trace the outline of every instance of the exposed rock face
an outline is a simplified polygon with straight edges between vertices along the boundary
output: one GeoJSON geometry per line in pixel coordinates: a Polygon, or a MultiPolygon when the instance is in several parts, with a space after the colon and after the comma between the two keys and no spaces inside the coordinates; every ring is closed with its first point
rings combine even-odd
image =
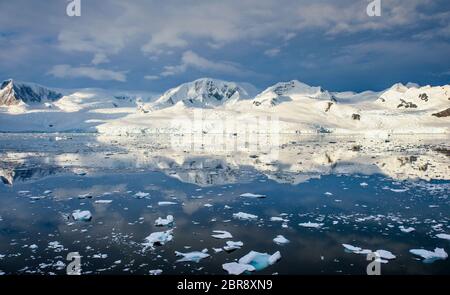
{"type": "Polygon", "coordinates": [[[361,117],[361,115],[359,114],[352,114],[352,118],[353,120],[357,120],[360,121],[361,117]]]}
{"type": "Polygon", "coordinates": [[[448,117],[450,116],[450,108],[449,108],[445,110],[434,114],[432,115],[439,118],[448,117]]]}
{"type": "Polygon", "coordinates": [[[60,99],[62,96],[62,94],[38,85],[18,82],[11,79],[3,82],[0,87],[0,105],[7,105],[5,106],[16,105],[21,102],[27,103],[40,103],[44,101],[54,101],[60,99]]]}

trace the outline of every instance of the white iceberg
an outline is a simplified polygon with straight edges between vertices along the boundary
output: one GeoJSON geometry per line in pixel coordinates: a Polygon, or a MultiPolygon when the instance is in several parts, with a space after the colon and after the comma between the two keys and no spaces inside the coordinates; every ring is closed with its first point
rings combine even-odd
{"type": "Polygon", "coordinates": [[[212,235],[213,238],[220,239],[230,239],[234,237],[229,232],[221,230],[214,230],[213,233],[216,233],[212,235]]]}
{"type": "Polygon", "coordinates": [[[240,275],[245,272],[247,271],[252,272],[250,271],[255,271],[255,269],[252,265],[246,264],[242,264],[235,262],[231,262],[233,263],[226,263],[222,265],[223,269],[229,273],[227,274],[234,275],[240,275]]]}
{"type": "Polygon", "coordinates": [[[273,239],[274,242],[279,245],[284,245],[290,242],[288,239],[286,239],[283,235],[279,235],[273,239]]]}
{"type": "Polygon", "coordinates": [[[233,218],[243,220],[256,220],[258,217],[259,216],[247,213],[242,212],[238,212],[233,214],[233,218]]]}
{"type": "Polygon", "coordinates": [[[159,204],[157,205],[161,206],[165,206],[174,205],[178,203],[167,201],[161,201],[157,203],[159,204]]]}
{"type": "Polygon", "coordinates": [[[411,227],[409,227],[399,226],[399,228],[402,232],[407,233],[409,233],[415,231],[415,228],[411,227]]]}
{"type": "Polygon", "coordinates": [[[435,250],[434,251],[430,251],[422,249],[412,249],[411,248],[410,253],[421,257],[425,260],[422,261],[425,263],[431,263],[437,260],[444,260],[448,258],[448,255],[443,248],[435,248],[435,250]]]}
{"type": "Polygon", "coordinates": [[[381,259],[388,260],[396,259],[396,256],[389,251],[385,250],[376,250],[374,253],[378,255],[381,259]]]}
{"type": "Polygon", "coordinates": [[[150,270],[149,273],[151,275],[158,275],[162,274],[163,270],[159,269],[154,269],[156,270],[150,270]]]}
{"type": "Polygon", "coordinates": [[[98,204],[108,204],[112,203],[112,200],[96,200],[95,203],[98,204]]]}
{"type": "Polygon", "coordinates": [[[173,230],[167,230],[169,231],[161,232],[155,232],[151,234],[147,237],[145,238],[145,242],[143,243],[145,251],[148,248],[154,249],[154,245],[163,245],[173,239],[173,235],[172,234],[173,230]]]}
{"type": "Polygon", "coordinates": [[[92,215],[90,211],[88,210],[83,211],[79,210],[75,210],[72,214],[73,219],[77,221],[84,221],[86,222],[91,220],[92,219],[92,215]]]}
{"type": "Polygon", "coordinates": [[[167,219],[164,219],[160,217],[156,220],[155,221],[155,226],[172,226],[174,222],[174,217],[171,215],[169,215],[165,218],[167,219]]]}
{"type": "Polygon", "coordinates": [[[207,255],[208,249],[204,249],[201,251],[197,251],[186,253],[175,251],[176,256],[181,256],[183,257],[175,262],[195,262],[197,263],[202,259],[206,258],[210,256],[208,253],[207,255]]]}
{"type": "Polygon", "coordinates": [[[242,194],[240,195],[241,197],[252,198],[264,198],[267,196],[259,194],[247,193],[242,194]]]}
{"type": "Polygon", "coordinates": [[[141,192],[142,191],[138,192],[135,194],[133,195],[137,198],[144,198],[150,195],[149,193],[141,192]]]}
{"type": "Polygon", "coordinates": [[[443,234],[438,234],[435,236],[441,239],[450,240],[450,236],[449,234],[445,234],[441,233],[443,234]]]}
{"type": "Polygon", "coordinates": [[[372,250],[367,249],[363,249],[359,247],[354,246],[349,244],[342,244],[342,245],[345,249],[345,251],[349,253],[362,254],[366,255],[374,252],[370,251],[372,250]]]}
{"type": "Polygon", "coordinates": [[[243,246],[243,242],[239,241],[236,242],[232,241],[227,241],[226,244],[227,245],[222,248],[226,251],[229,252],[239,249],[243,246]]]}
{"type": "Polygon", "coordinates": [[[319,228],[323,226],[325,224],[321,223],[316,223],[308,222],[306,223],[299,223],[299,226],[309,228],[319,228]]]}

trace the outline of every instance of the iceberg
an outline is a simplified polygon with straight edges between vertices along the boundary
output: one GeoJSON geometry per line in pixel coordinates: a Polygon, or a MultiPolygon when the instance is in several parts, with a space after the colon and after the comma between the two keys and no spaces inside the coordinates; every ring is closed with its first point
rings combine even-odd
{"type": "Polygon", "coordinates": [[[306,223],[299,223],[299,226],[309,228],[319,228],[324,225],[322,224],[324,223],[316,223],[308,222],[306,223]]]}
{"type": "Polygon", "coordinates": [[[283,235],[279,235],[273,239],[274,242],[279,245],[284,245],[290,242],[288,239],[286,239],[283,235]]]}
{"type": "Polygon", "coordinates": [[[438,234],[435,236],[441,239],[450,240],[450,235],[448,234],[438,234]]]}
{"type": "Polygon", "coordinates": [[[236,242],[232,241],[227,241],[226,244],[227,245],[222,248],[226,251],[229,252],[239,249],[243,246],[243,242],[239,241],[236,242]]]}
{"type": "Polygon", "coordinates": [[[271,255],[266,253],[262,253],[254,251],[251,251],[246,255],[239,259],[238,264],[237,262],[227,263],[222,265],[223,269],[227,271],[230,274],[235,275],[239,275],[245,272],[250,272],[262,270],[266,268],[271,265],[275,264],[277,261],[281,259],[281,253],[278,251],[271,255]]]}
{"type": "Polygon", "coordinates": [[[259,217],[255,215],[242,212],[238,212],[233,214],[233,218],[243,220],[255,220],[259,217]]]}
{"type": "Polygon", "coordinates": [[[409,232],[415,231],[415,228],[411,227],[407,227],[407,228],[403,226],[399,226],[399,228],[402,232],[407,233],[411,233],[409,232]]]}
{"type": "Polygon", "coordinates": [[[161,206],[165,206],[174,205],[178,203],[167,201],[161,201],[157,203],[159,204],[157,205],[161,206]]]}
{"type": "Polygon", "coordinates": [[[172,234],[173,230],[167,230],[169,231],[161,232],[155,232],[151,234],[147,237],[145,238],[145,242],[143,243],[144,247],[144,251],[148,248],[154,249],[154,245],[163,245],[173,239],[173,235],[172,234]]]}
{"type": "Polygon", "coordinates": [[[112,203],[112,200],[97,200],[96,199],[95,204],[108,204],[112,203]]]}
{"type": "Polygon", "coordinates": [[[233,263],[226,263],[222,265],[223,269],[229,273],[227,274],[234,275],[240,275],[245,272],[248,271],[248,272],[255,271],[255,269],[253,266],[246,264],[242,264],[235,262],[231,262],[233,263]]]}
{"type": "Polygon", "coordinates": [[[430,251],[422,249],[411,249],[410,252],[411,254],[422,257],[424,259],[423,262],[426,263],[431,263],[437,260],[444,260],[448,258],[448,255],[443,248],[435,248],[435,250],[434,251],[430,251]]]}
{"type": "Polygon", "coordinates": [[[155,226],[172,226],[174,222],[174,217],[171,215],[169,215],[165,218],[167,219],[164,219],[160,217],[156,220],[155,221],[155,226]]]}
{"type": "Polygon", "coordinates": [[[206,258],[210,256],[208,253],[207,255],[208,249],[204,249],[201,251],[197,251],[186,253],[175,251],[176,256],[182,256],[182,258],[177,260],[176,262],[195,262],[197,263],[202,259],[206,258]]]}
{"type": "Polygon", "coordinates": [[[226,231],[218,230],[214,230],[213,233],[216,233],[212,235],[213,238],[220,239],[229,239],[233,238],[231,234],[232,233],[230,233],[226,231]]]}
{"type": "Polygon", "coordinates": [[[92,215],[90,211],[87,210],[83,211],[79,210],[75,210],[72,214],[73,219],[77,221],[82,221],[87,222],[91,220],[92,219],[92,215]]]}
{"type": "Polygon", "coordinates": [[[249,193],[245,193],[240,195],[241,197],[252,198],[266,198],[266,196],[265,195],[257,194],[249,193]]]}
{"type": "Polygon", "coordinates": [[[141,199],[139,198],[144,198],[150,195],[151,194],[143,192],[139,192],[133,195],[136,196],[134,197],[141,199]]]}

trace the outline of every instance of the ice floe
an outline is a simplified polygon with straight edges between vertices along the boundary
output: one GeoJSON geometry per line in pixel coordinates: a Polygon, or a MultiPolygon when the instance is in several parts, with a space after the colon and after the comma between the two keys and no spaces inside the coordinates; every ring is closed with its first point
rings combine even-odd
{"type": "Polygon", "coordinates": [[[112,200],[96,200],[95,203],[98,204],[108,204],[112,203],[112,200]]]}
{"type": "Polygon", "coordinates": [[[145,251],[148,248],[154,249],[155,244],[156,245],[163,245],[173,239],[173,235],[172,234],[173,230],[167,230],[169,231],[151,233],[149,236],[145,238],[145,242],[143,243],[145,251]]]}
{"type": "Polygon", "coordinates": [[[275,264],[277,261],[281,259],[281,253],[278,251],[271,255],[266,253],[262,253],[254,251],[251,251],[246,255],[239,259],[238,263],[235,262],[223,264],[222,266],[224,270],[225,270],[230,274],[235,275],[239,275],[247,271],[249,272],[258,271],[266,268],[271,265],[275,264]]]}
{"type": "Polygon", "coordinates": [[[156,220],[155,221],[155,226],[172,226],[174,222],[174,217],[171,215],[166,215],[168,216],[164,219],[160,217],[156,220]]]}
{"type": "Polygon", "coordinates": [[[443,248],[435,248],[434,251],[430,251],[422,249],[412,249],[411,248],[410,253],[423,258],[423,262],[427,263],[431,263],[435,261],[436,260],[444,260],[448,258],[448,255],[443,248]]]}
{"type": "Polygon", "coordinates": [[[155,270],[150,270],[149,273],[151,275],[161,275],[163,271],[164,270],[158,269],[153,269],[155,270]]]}
{"type": "Polygon", "coordinates": [[[166,206],[175,205],[178,203],[167,201],[162,201],[158,202],[158,205],[161,206],[166,206]]]}
{"type": "Polygon", "coordinates": [[[195,251],[187,253],[183,253],[181,252],[175,251],[176,256],[182,256],[182,258],[177,260],[176,262],[195,262],[197,263],[202,259],[206,258],[210,256],[208,253],[207,255],[208,249],[204,249],[201,251],[195,251]]]}
{"type": "Polygon", "coordinates": [[[273,239],[274,242],[279,245],[283,245],[288,243],[291,242],[282,235],[279,235],[273,239]]]}
{"type": "Polygon", "coordinates": [[[236,241],[238,242],[232,241],[227,241],[225,246],[222,248],[226,251],[229,252],[239,249],[244,245],[242,241],[236,241]]]}
{"type": "Polygon", "coordinates": [[[399,226],[399,228],[402,232],[407,233],[409,233],[415,231],[415,228],[411,227],[409,227],[399,226]]]}
{"type": "Polygon", "coordinates": [[[232,234],[226,231],[220,230],[214,230],[213,233],[212,237],[218,239],[229,239],[233,238],[232,234]]]}
{"type": "Polygon", "coordinates": [[[309,228],[319,228],[323,226],[325,224],[321,223],[315,223],[311,222],[308,222],[304,223],[299,223],[299,226],[309,228]]]}
{"type": "Polygon", "coordinates": [[[91,220],[92,219],[92,215],[90,211],[88,210],[83,211],[79,210],[75,210],[72,214],[73,219],[77,221],[84,221],[86,222],[91,220]]]}
{"type": "Polygon", "coordinates": [[[244,193],[240,195],[241,197],[250,198],[266,198],[266,196],[264,195],[258,194],[248,193],[244,193]]]}
{"type": "Polygon", "coordinates": [[[133,195],[137,198],[144,198],[149,196],[151,194],[149,193],[141,192],[141,191],[136,193],[133,195]]]}
{"type": "Polygon", "coordinates": [[[256,220],[258,217],[259,216],[247,213],[242,212],[238,212],[233,214],[233,218],[243,220],[256,220]]]}
{"type": "Polygon", "coordinates": [[[442,234],[438,234],[435,236],[441,239],[450,240],[450,235],[448,234],[440,233],[442,234]]]}

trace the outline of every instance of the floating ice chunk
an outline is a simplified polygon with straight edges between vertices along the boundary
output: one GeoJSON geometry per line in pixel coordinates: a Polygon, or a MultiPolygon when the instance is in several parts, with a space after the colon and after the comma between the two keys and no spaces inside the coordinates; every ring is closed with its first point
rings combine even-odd
{"type": "Polygon", "coordinates": [[[385,250],[376,250],[374,253],[378,255],[381,259],[390,260],[394,259],[397,257],[389,251],[385,250]]]}
{"type": "Polygon", "coordinates": [[[273,239],[274,242],[279,245],[283,245],[288,243],[291,242],[282,235],[279,235],[273,239]]]}
{"type": "Polygon", "coordinates": [[[136,193],[133,195],[137,198],[144,198],[150,195],[149,193],[141,192],[141,191],[136,193]]]}
{"type": "Polygon", "coordinates": [[[167,201],[161,201],[157,203],[159,204],[157,205],[161,206],[165,206],[174,205],[178,203],[167,201]]]}
{"type": "Polygon", "coordinates": [[[86,194],[82,194],[78,195],[79,200],[80,199],[85,199],[94,197],[91,195],[93,194],[87,193],[86,194]]]}
{"type": "Polygon", "coordinates": [[[434,251],[430,251],[422,249],[412,249],[411,248],[410,253],[421,257],[424,258],[423,262],[426,263],[431,263],[439,259],[444,260],[448,258],[448,255],[443,248],[435,248],[435,250],[434,251]]]}
{"type": "Polygon", "coordinates": [[[109,256],[106,254],[94,254],[92,257],[92,258],[97,259],[105,259],[109,256]]]}
{"type": "Polygon", "coordinates": [[[6,275],[4,274],[6,273],[0,270],[0,276],[6,275]]]}
{"type": "Polygon", "coordinates": [[[236,262],[232,262],[230,263],[226,263],[222,265],[223,269],[229,273],[227,274],[234,275],[240,275],[245,272],[247,271],[252,272],[250,271],[255,271],[255,269],[252,265],[246,264],[241,264],[236,262]]]}
{"type": "Polygon", "coordinates": [[[227,241],[226,244],[227,245],[222,248],[226,251],[229,252],[239,249],[243,246],[243,242],[239,241],[236,242],[232,241],[227,241]]]}
{"type": "Polygon", "coordinates": [[[275,222],[283,222],[286,220],[281,217],[272,217],[271,216],[270,221],[275,222]]]}
{"type": "Polygon", "coordinates": [[[219,253],[223,251],[223,249],[221,248],[211,248],[213,249],[215,253],[219,253]]]}
{"type": "Polygon", "coordinates": [[[391,188],[390,190],[393,192],[397,193],[401,193],[405,192],[409,190],[408,188],[400,189],[395,189],[391,188]]]}
{"type": "Polygon", "coordinates": [[[349,252],[354,253],[358,252],[362,250],[362,248],[358,247],[348,244],[342,244],[342,245],[345,249],[346,250],[349,252]]]}
{"type": "Polygon", "coordinates": [[[257,194],[249,193],[245,193],[240,195],[241,197],[252,198],[266,198],[266,196],[265,195],[257,194]]]}
{"type": "Polygon", "coordinates": [[[63,244],[62,246],[58,241],[52,241],[54,242],[49,242],[48,244],[48,248],[51,249],[52,249],[56,252],[60,252],[64,250],[63,244]]]}
{"type": "Polygon", "coordinates": [[[95,203],[98,204],[108,204],[112,203],[112,200],[96,200],[95,203]]]}
{"type": "Polygon", "coordinates": [[[450,240],[450,235],[448,234],[438,234],[435,236],[441,239],[450,240]]]}
{"type": "Polygon", "coordinates": [[[309,228],[319,228],[323,226],[325,224],[321,223],[316,223],[308,222],[306,223],[300,223],[299,226],[309,228]]]}
{"type": "Polygon", "coordinates": [[[231,239],[232,237],[231,233],[230,233],[226,231],[219,230],[215,230],[212,232],[216,233],[212,235],[213,238],[220,239],[231,239]]]}
{"type": "Polygon", "coordinates": [[[4,258],[6,256],[1,254],[0,255],[0,260],[4,258]]]}
{"type": "Polygon", "coordinates": [[[360,183],[360,186],[365,187],[369,185],[365,182],[361,182],[363,183],[360,183]]]}
{"type": "Polygon", "coordinates": [[[167,219],[164,219],[160,217],[155,221],[155,226],[172,226],[174,221],[174,217],[171,215],[169,215],[165,218],[167,219]]]}
{"type": "Polygon", "coordinates": [[[35,250],[39,247],[35,244],[33,244],[28,247],[30,248],[28,249],[35,250]]]}
{"type": "Polygon", "coordinates": [[[161,275],[163,271],[164,270],[158,269],[154,269],[156,270],[150,270],[149,273],[151,275],[161,275]]]}
{"type": "Polygon", "coordinates": [[[252,251],[238,260],[239,264],[244,264],[253,266],[256,271],[258,271],[264,269],[269,266],[272,265],[280,259],[281,259],[281,255],[279,251],[278,251],[272,255],[265,253],[261,253],[254,251],[252,251]]]}
{"type": "Polygon", "coordinates": [[[324,194],[328,196],[332,196],[334,194],[330,192],[325,192],[324,194]]]}
{"type": "Polygon", "coordinates": [[[175,251],[176,256],[181,256],[183,257],[175,262],[195,262],[197,263],[202,259],[206,258],[210,256],[208,253],[207,255],[208,249],[204,249],[201,251],[197,251],[186,253],[175,251]]]}
{"type": "Polygon", "coordinates": [[[242,212],[238,212],[233,214],[233,218],[243,220],[255,220],[259,217],[255,215],[242,212]]]}
{"type": "Polygon", "coordinates": [[[203,205],[205,207],[209,207],[207,208],[212,207],[213,207],[213,205],[208,203],[203,205]]]}
{"type": "Polygon", "coordinates": [[[411,227],[407,227],[407,228],[403,226],[399,226],[399,228],[402,232],[409,233],[415,231],[415,228],[411,227]]]}
{"type": "Polygon", "coordinates": [[[233,208],[230,206],[226,205],[225,204],[224,209],[228,209],[226,210],[233,208]]]}
{"type": "Polygon", "coordinates": [[[173,235],[172,234],[173,230],[167,230],[169,231],[161,232],[155,232],[151,234],[147,237],[145,238],[145,242],[143,243],[144,247],[144,251],[148,248],[154,249],[154,245],[163,245],[173,239],[173,235]]]}
{"type": "Polygon", "coordinates": [[[75,210],[72,214],[73,219],[77,221],[84,221],[86,222],[91,220],[92,219],[92,215],[90,211],[87,210],[83,211],[79,210],[75,210]]]}

